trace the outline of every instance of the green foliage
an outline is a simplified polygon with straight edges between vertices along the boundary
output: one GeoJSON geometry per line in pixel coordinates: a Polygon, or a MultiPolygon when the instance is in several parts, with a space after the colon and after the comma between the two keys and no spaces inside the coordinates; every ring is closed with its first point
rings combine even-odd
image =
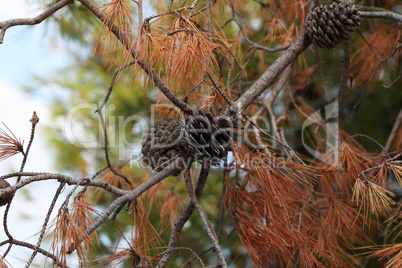
{"type": "MultiPolygon", "coordinates": [[[[56,153],[55,165],[57,169],[86,177],[106,165],[103,145],[104,137],[98,116],[95,112],[107,93],[111,82],[114,70],[127,61],[121,52],[112,53],[102,56],[96,46],[101,24],[88,10],[77,2],[57,13],[49,23],[57,25],[60,35],[71,43],[73,48],[80,47],[79,51],[68,50],[75,63],[59,71],[57,76],[37,80],[40,85],[52,83],[58,91],[52,99],[52,114],[55,124],[49,127],[47,133],[50,145],[56,153]],[[84,143],[72,144],[66,141],[64,120],[71,109],[84,104],[86,108],[80,110],[74,120],[77,133],[84,135],[82,141],[96,141],[96,148],[85,148],[84,143]]],[[[315,48],[305,51],[298,61],[292,65],[292,74],[286,87],[273,107],[274,113],[285,118],[279,125],[283,128],[292,148],[301,153],[306,153],[303,148],[301,136],[303,120],[299,120],[299,111],[293,107],[289,97],[301,97],[306,113],[320,109],[333,101],[338,91],[343,55],[343,45],[332,50],[326,51],[315,48]]],[[[145,85],[145,79],[139,83],[133,79],[137,72],[129,68],[118,78],[106,107],[105,122],[108,131],[109,153],[113,166],[119,166],[133,153],[138,153],[142,131],[137,119],[129,119],[133,115],[141,117],[148,123],[151,119],[151,104],[155,103],[157,89],[149,89],[153,84],[145,85]],[[128,149],[126,144],[135,144],[128,149]]],[[[340,126],[350,134],[364,133],[384,144],[392,127],[402,100],[399,83],[387,90],[383,90],[383,83],[390,83],[395,77],[394,72],[386,75],[381,75],[373,85],[366,90],[365,94],[361,98],[362,84],[352,84],[347,87],[340,116],[340,126]],[[355,104],[361,101],[358,109],[354,109],[355,104]]],[[[228,263],[234,267],[246,267],[250,262],[237,233],[230,213],[224,213],[222,220],[219,213],[222,206],[222,169],[216,168],[210,173],[204,193],[200,201],[217,231],[223,222],[220,235],[221,245],[228,263]]],[[[259,17],[254,14],[271,14],[255,1],[248,5],[239,4],[242,12],[241,19],[253,25],[243,29],[251,41],[269,47],[284,46],[294,41],[297,32],[303,30],[302,17],[299,13],[282,26],[290,31],[279,38],[279,30],[270,38],[269,32],[274,30],[273,17],[259,17]]],[[[239,32],[239,27],[234,23],[228,23],[222,30],[225,36],[234,43],[232,49],[242,65],[251,56],[258,58],[247,65],[241,78],[228,86],[238,94],[238,84],[243,91],[265,72],[266,68],[276,60],[279,53],[271,53],[249,50],[250,45],[239,32]]],[[[126,224],[140,224],[135,220],[129,203],[127,210],[123,209],[114,222],[108,222],[98,229],[101,244],[100,248],[94,249],[97,257],[112,255],[122,239],[122,234],[115,229],[123,230],[126,224]]],[[[190,245],[197,254],[211,247],[211,242],[204,232],[202,222],[195,213],[190,219],[181,234],[179,246],[186,247],[190,245]]],[[[168,190],[158,198],[167,198],[169,190],[180,198],[181,204],[177,209],[177,216],[183,212],[189,201],[184,183],[181,179],[170,178],[163,182],[168,190]]],[[[154,227],[163,227],[160,236],[162,241],[169,241],[171,226],[175,217],[161,222],[161,205],[152,205],[147,211],[148,218],[154,227]]],[[[189,251],[175,251],[171,267],[178,267],[194,256],[189,251]]],[[[139,183],[145,176],[143,167],[132,166],[126,172],[133,175],[128,178],[135,184],[139,183]]],[[[219,73],[221,82],[232,72],[232,78],[240,72],[238,64],[231,61],[233,68],[222,67],[219,73]]],[[[99,197],[97,205],[101,211],[116,198],[108,193],[99,197]]],[[[201,257],[208,265],[216,262],[214,252],[210,250],[201,257]]],[[[231,18],[229,5],[225,5],[219,23],[231,18]]],[[[215,52],[219,66],[228,65],[226,56],[215,52]]],[[[368,141],[364,145],[368,152],[381,151],[376,145],[368,141]]],[[[359,30],[364,34],[369,33],[372,26],[365,22],[359,30]]],[[[166,66],[156,66],[162,76],[167,73],[166,66]]],[[[126,232],[123,235],[132,243],[135,234],[126,232]]],[[[143,195],[138,202],[146,203],[152,198],[143,195]]],[[[358,70],[352,69],[350,74],[352,78],[359,76],[358,70]]],[[[354,33],[352,37],[353,43],[360,39],[359,33],[354,33]]],[[[182,81],[173,81],[169,84],[180,86],[182,81]]],[[[284,8],[277,8],[278,16],[282,14],[284,8]]],[[[269,98],[270,91],[266,92],[262,100],[269,98]]],[[[396,66],[395,74],[400,72],[402,66],[396,66]]],[[[373,237],[379,240],[381,229],[373,237]]],[[[259,107],[255,105],[248,109],[254,111],[259,107]]],[[[197,18],[201,22],[206,19],[200,15],[197,18]]],[[[392,68],[392,63],[386,62],[387,68],[392,68]]],[[[291,6],[292,1],[282,1],[291,6]]],[[[197,266],[197,260],[193,260],[193,265],[197,266]]],[[[130,267],[127,261],[123,267],[130,267]]],[[[49,1],[49,6],[56,1],[49,1]]],[[[101,4],[98,0],[96,6],[101,4]]]]}

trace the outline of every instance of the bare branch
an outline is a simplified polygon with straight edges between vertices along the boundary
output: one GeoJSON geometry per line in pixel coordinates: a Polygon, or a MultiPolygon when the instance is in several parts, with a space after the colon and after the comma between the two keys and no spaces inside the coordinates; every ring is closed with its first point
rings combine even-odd
{"type": "Polygon", "coordinates": [[[394,85],[401,79],[402,75],[402,71],[401,71],[398,76],[399,77],[395,78],[396,79],[389,84],[390,85],[385,85],[384,83],[384,86],[383,84],[384,88],[388,89],[394,85]]]}
{"type": "MultiPolygon", "coordinates": [[[[126,203],[134,200],[150,188],[175,172],[179,169],[182,169],[184,166],[184,160],[181,158],[177,158],[176,160],[156,175],[146,181],[133,190],[128,192],[122,196],[118,198],[112,203],[108,207],[106,210],[86,231],[88,235],[97,229],[108,217],[115,209],[123,203],[126,203]]],[[[186,163],[187,165],[190,163],[186,163]]]]}
{"type": "Polygon", "coordinates": [[[401,109],[396,119],[392,129],[387,140],[386,144],[384,148],[384,151],[387,152],[390,150],[392,143],[395,137],[395,134],[399,131],[401,123],[402,123],[402,109],[401,109]]]}
{"type": "MultiPolygon", "coordinates": [[[[35,133],[35,129],[37,124],[39,121],[39,119],[35,111],[34,111],[31,120],[30,118],[31,125],[32,123],[30,139],[26,150],[24,154],[24,157],[22,161],[21,166],[19,171],[22,172],[25,166],[30,149],[32,145],[35,133]]],[[[18,183],[21,178],[22,177],[18,177],[17,181],[18,183]]]]}
{"type": "Polygon", "coordinates": [[[100,112],[100,111],[104,106],[107,102],[113,90],[114,84],[115,86],[116,79],[122,70],[123,70],[136,63],[136,61],[132,61],[128,63],[123,65],[116,69],[113,75],[111,83],[107,93],[104,99],[95,112],[100,112]]]}
{"type": "Polygon", "coordinates": [[[311,43],[307,35],[308,34],[304,34],[295,40],[295,41],[264,73],[239,99],[235,103],[239,112],[245,110],[262,92],[266,90],[268,86],[272,84],[279,75],[283,72],[286,67],[294,61],[296,57],[309,47],[311,43]]]}
{"type": "MultiPolygon", "coordinates": [[[[163,253],[163,257],[159,262],[158,267],[161,268],[166,267],[167,263],[168,263],[172,256],[173,252],[170,248],[175,247],[178,243],[180,236],[180,234],[185,224],[189,219],[193,213],[195,209],[194,203],[190,202],[186,209],[183,213],[176,221],[173,228],[169,241],[168,245],[168,249],[163,253]]],[[[209,172],[210,168],[209,164],[204,164],[201,169],[198,180],[195,190],[195,195],[198,200],[201,196],[205,186],[209,172]]]]}
{"type": "Polygon", "coordinates": [[[396,13],[390,12],[368,12],[360,11],[359,13],[361,17],[366,18],[385,18],[394,20],[398,21],[402,23],[402,15],[396,13]]]}
{"type": "Polygon", "coordinates": [[[22,179],[21,181],[3,190],[0,190],[0,199],[4,195],[8,193],[14,192],[19,189],[30,183],[38,181],[51,180],[56,180],[59,182],[64,182],[70,185],[75,185],[79,184],[85,186],[92,186],[96,187],[101,188],[114,194],[121,196],[125,195],[128,191],[120,189],[111,185],[106,182],[102,181],[94,181],[87,178],[73,178],[69,176],[61,174],[55,173],[46,173],[24,172],[19,172],[17,173],[7,174],[7,175],[0,177],[4,179],[13,177],[22,176],[29,176],[29,178],[22,179]]]}
{"type": "Polygon", "coordinates": [[[6,240],[2,242],[0,242],[0,246],[2,246],[6,244],[11,243],[15,245],[25,247],[31,249],[35,249],[37,248],[38,253],[40,253],[46,257],[48,257],[52,259],[54,263],[55,264],[59,266],[59,267],[68,268],[68,266],[63,266],[61,261],[58,260],[57,256],[56,256],[49,252],[41,248],[38,248],[34,245],[24,241],[21,241],[13,239],[14,240],[6,240]]]}
{"type": "Polygon", "coordinates": [[[32,262],[39,250],[46,230],[49,219],[58,198],[61,192],[65,185],[65,183],[61,183],[56,191],[56,192],[49,208],[44,222],[42,226],[42,229],[37,243],[33,253],[32,254],[25,267],[28,268],[32,262]]]}
{"type": "Polygon", "coordinates": [[[13,19],[1,22],[0,23],[0,44],[4,43],[3,42],[5,33],[7,29],[14,26],[23,25],[33,25],[41,23],[44,20],[60,9],[69,4],[73,2],[70,0],[61,0],[61,1],[55,4],[45,11],[36,17],[32,18],[25,18],[13,19]]]}
{"type": "Polygon", "coordinates": [[[227,267],[227,266],[221,247],[220,247],[218,238],[208,218],[206,213],[199,202],[198,198],[195,195],[193,188],[192,181],[191,183],[190,171],[188,168],[184,173],[185,183],[192,202],[194,205],[198,213],[202,220],[203,224],[203,226],[208,235],[213,242],[216,251],[218,255],[218,262],[217,266],[220,267],[227,267]]]}
{"type": "Polygon", "coordinates": [[[111,171],[117,176],[121,177],[125,182],[129,184],[131,189],[133,189],[133,187],[131,181],[124,175],[118,172],[112,167],[109,156],[108,141],[108,136],[106,127],[104,119],[101,111],[99,111],[99,117],[102,127],[104,134],[104,146],[105,158],[108,166],[111,171]]]}

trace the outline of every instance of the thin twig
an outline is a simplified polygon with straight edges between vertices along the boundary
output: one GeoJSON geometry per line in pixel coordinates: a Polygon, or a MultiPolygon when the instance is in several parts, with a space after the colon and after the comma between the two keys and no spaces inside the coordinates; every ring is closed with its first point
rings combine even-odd
{"type": "MultiPolygon", "coordinates": [[[[173,251],[182,250],[188,251],[194,256],[193,258],[198,260],[200,262],[201,266],[201,267],[205,267],[205,265],[202,260],[197,253],[194,252],[191,248],[183,247],[172,247],[174,248],[169,248],[173,253],[173,251]]],[[[184,264],[182,267],[183,267],[186,265],[184,264]]]]}
{"type": "Polygon", "coordinates": [[[44,236],[50,216],[52,212],[58,198],[61,192],[65,185],[65,183],[60,183],[60,184],[54,196],[45,218],[45,220],[42,226],[42,228],[38,241],[34,250],[32,254],[25,267],[28,268],[32,262],[38,252],[44,236]]]}
{"type": "Polygon", "coordinates": [[[384,151],[387,152],[390,150],[391,146],[393,141],[396,136],[396,133],[399,131],[401,123],[402,123],[402,109],[401,109],[396,119],[392,129],[389,135],[386,143],[384,147],[384,151]]]}
{"type": "Polygon", "coordinates": [[[295,60],[298,55],[308,48],[311,43],[307,35],[308,34],[303,34],[292,43],[290,47],[279,56],[275,62],[271,64],[269,68],[260,77],[235,103],[239,111],[244,111],[256,98],[260,96],[262,92],[266,90],[285,69],[289,65],[295,60]]]}
{"type": "Polygon", "coordinates": [[[204,228],[210,238],[213,242],[218,259],[218,263],[217,266],[220,267],[227,267],[227,265],[221,248],[219,244],[218,238],[208,218],[206,213],[199,202],[198,198],[195,195],[193,187],[191,180],[190,172],[189,168],[184,171],[185,184],[191,200],[195,207],[198,213],[201,218],[203,225],[204,228]]]}
{"type": "Polygon", "coordinates": [[[214,87],[219,93],[223,98],[229,105],[233,105],[233,103],[225,94],[216,83],[209,72],[206,72],[206,73],[208,77],[212,83],[214,87]]]}
{"type": "Polygon", "coordinates": [[[112,80],[107,93],[104,99],[97,109],[96,109],[95,113],[97,112],[99,113],[105,105],[107,102],[112,92],[113,88],[115,84],[116,79],[121,71],[132,65],[136,63],[136,61],[132,61],[130,62],[125,64],[116,69],[113,75],[112,80]]]}
{"type": "Polygon", "coordinates": [[[402,47],[402,43],[399,43],[387,57],[380,59],[377,65],[371,75],[368,81],[366,82],[361,91],[360,97],[356,104],[354,105],[353,109],[356,109],[357,107],[360,103],[363,98],[364,94],[365,94],[366,90],[374,78],[377,71],[381,65],[383,63],[393,56],[396,52],[400,48],[402,47]]]}
{"type": "Polygon", "coordinates": [[[10,242],[9,245],[3,255],[3,259],[4,258],[7,256],[11,249],[14,241],[15,241],[13,237],[10,233],[8,229],[7,220],[8,222],[8,215],[9,211],[12,201],[11,199],[11,202],[8,203],[5,210],[3,220],[3,227],[4,231],[10,242]]]}
{"type": "Polygon", "coordinates": [[[388,85],[383,84],[385,85],[383,85],[384,87],[384,88],[388,89],[398,82],[401,78],[402,76],[402,70],[399,74],[399,76],[393,81],[388,85]]]}
{"type": "MultiPolygon", "coordinates": [[[[32,145],[35,133],[35,129],[38,122],[39,122],[39,118],[37,116],[36,112],[34,111],[31,120],[30,118],[31,125],[32,123],[30,139],[26,150],[24,154],[24,158],[23,158],[19,172],[22,172],[25,166],[29,153],[30,149],[32,145]]],[[[18,177],[17,182],[17,183],[20,181],[21,177],[18,177]]]]}
{"type": "MultiPolygon", "coordinates": [[[[205,249],[201,252],[195,255],[198,257],[198,258],[195,257],[195,256],[190,259],[181,266],[183,268],[186,266],[191,267],[191,264],[193,261],[210,252],[216,247],[212,246],[207,249],[205,249]]],[[[211,268],[211,266],[208,266],[208,268],[211,268]]],[[[218,266],[212,266],[215,267],[220,267],[218,266]]]]}
{"type": "MultiPolygon", "coordinates": [[[[189,6],[185,6],[187,7],[182,7],[177,9],[168,11],[164,13],[159,14],[150,16],[144,19],[144,24],[148,24],[152,18],[153,19],[158,18],[166,15],[174,13],[178,13],[183,10],[192,8],[189,6]]],[[[173,2],[172,0],[171,5],[173,2]]],[[[168,8],[169,9],[172,7],[168,8]]]]}
{"type": "Polygon", "coordinates": [[[375,55],[377,58],[377,59],[381,61],[381,58],[375,50],[367,40],[361,32],[357,29],[356,30],[362,38],[367,45],[368,45],[371,50],[375,55]]]}
{"type": "Polygon", "coordinates": [[[268,48],[257,44],[251,41],[247,36],[242,26],[235,16],[236,16],[233,5],[231,5],[232,9],[232,13],[233,19],[236,23],[240,29],[246,41],[250,44],[256,49],[265,51],[270,53],[282,51],[287,49],[291,46],[290,45],[289,43],[288,45],[275,48],[268,48]]]}
{"type": "Polygon", "coordinates": [[[100,121],[104,132],[104,146],[105,158],[108,166],[111,171],[117,176],[121,177],[125,182],[129,184],[131,189],[133,189],[133,186],[130,180],[124,175],[116,171],[112,166],[109,158],[108,145],[108,136],[106,127],[105,122],[103,117],[102,112],[97,113],[99,114],[100,121]]]}
{"type": "MultiPolygon", "coordinates": [[[[179,218],[175,221],[169,241],[167,250],[163,254],[163,256],[159,262],[157,268],[165,268],[171,258],[173,253],[170,249],[171,247],[175,247],[178,243],[180,236],[180,234],[185,224],[189,219],[193,213],[195,209],[193,202],[190,202],[186,209],[179,218]]],[[[208,176],[210,168],[209,164],[206,163],[202,165],[201,169],[195,190],[195,196],[199,199],[203,192],[208,176]]]]}
{"type": "MultiPolygon", "coordinates": [[[[56,256],[49,252],[41,248],[38,248],[38,253],[40,253],[44,256],[52,259],[54,264],[60,267],[64,268],[68,268],[68,266],[63,265],[61,261],[56,256]]],[[[12,241],[10,240],[6,240],[2,242],[0,242],[0,247],[6,244],[11,243],[18,246],[25,247],[32,250],[36,248],[36,246],[27,242],[13,239],[12,241]]]]}
{"type": "Polygon", "coordinates": [[[344,142],[346,142],[357,137],[363,137],[367,139],[368,139],[373,142],[382,149],[383,152],[387,154],[388,157],[390,157],[390,156],[386,150],[384,146],[383,146],[377,141],[373,138],[367,135],[361,134],[356,134],[354,135],[353,135],[347,138],[344,142]]]}

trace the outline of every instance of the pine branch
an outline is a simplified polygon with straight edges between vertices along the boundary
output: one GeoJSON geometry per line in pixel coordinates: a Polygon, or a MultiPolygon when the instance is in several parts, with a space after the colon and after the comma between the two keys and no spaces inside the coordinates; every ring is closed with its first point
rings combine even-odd
{"type": "Polygon", "coordinates": [[[289,65],[295,60],[298,55],[308,48],[311,43],[307,35],[308,34],[303,34],[292,43],[288,49],[279,57],[277,59],[251,87],[235,102],[235,104],[239,112],[243,111],[271,85],[275,80],[285,69],[289,65]]]}
{"type": "Polygon", "coordinates": [[[62,8],[73,2],[72,0],[61,0],[61,1],[55,4],[45,11],[39,15],[33,18],[25,18],[13,19],[1,22],[0,23],[0,44],[2,44],[4,40],[4,36],[7,29],[14,26],[25,25],[33,25],[41,23],[43,21],[62,8]]]}
{"type": "Polygon", "coordinates": [[[77,0],[80,2],[92,12],[99,20],[103,22],[116,37],[125,47],[130,52],[132,56],[143,70],[150,76],[155,84],[159,89],[167,98],[184,112],[187,114],[193,114],[194,109],[177,97],[166,85],[161,78],[149,64],[144,60],[138,59],[135,49],[131,46],[131,42],[124,33],[122,33],[118,27],[110,23],[106,22],[104,14],[89,0],[77,0]]]}
{"type": "Polygon", "coordinates": [[[386,18],[398,21],[398,22],[402,23],[402,15],[396,13],[390,12],[368,12],[360,11],[359,13],[361,17],[366,18],[386,18]]]}
{"type": "MultiPolygon", "coordinates": [[[[36,248],[36,246],[27,242],[13,239],[14,240],[6,240],[2,242],[0,242],[0,247],[6,244],[12,243],[14,245],[25,247],[32,250],[36,248]]],[[[59,267],[64,268],[68,268],[68,266],[63,266],[56,256],[49,252],[41,248],[39,248],[36,250],[44,256],[52,259],[54,264],[55,264],[59,267]]]]}
{"type": "MultiPolygon", "coordinates": [[[[38,124],[39,120],[39,119],[35,111],[34,111],[31,120],[30,118],[31,125],[32,123],[30,139],[26,150],[24,154],[24,158],[23,158],[19,172],[22,172],[24,169],[29,153],[30,149],[32,145],[35,134],[36,125],[38,124]]],[[[17,182],[19,182],[21,178],[22,177],[18,177],[17,182]]]]}
{"type": "Polygon", "coordinates": [[[166,178],[167,177],[174,173],[178,170],[182,170],[185,164],[183,158],[177,158],[176,160],[156,175],[146,181],[133,190],[128,192],[117,199],[109,205],[105,212],[102,213],[100,217],[96,219],[96,221],[85,231],[88,235],[97,229],[113,212],[117,208],[123,203],[126,203],[134,200],[141,195],[150,188],[166,178]]]}
{"type": "Polygon", "coordinates": [[[397,132],[398,132],[402,123],[402,109],[401,109],[396,119],[392,129],[388,137],[386,144],[384,148],[384,151],[387,152],[390,150],[392,143],[395,137],[397,132]]]}
{"type": "Polygon", "coordinates": [[[221,248],[219,242],[218,238],[208,218],[206,213],[199,202],[198,198],[196,197],[194,192],[189,169],[187,169],[184,173],[185,182],[187,190],[189,194],[190,198],[202,220],[203,226],[208,235],[213,242],[215,249],[216,252],[218,256],[218,262],[217,267],[227,267],[226,261],[221,248]]]}
{"type": "Polygon", "coordinates": [[[102,112],[98,110],[97,110],[104,134],[104,147],[105,157],[107,164],[107,165],[112,172],[117,176],[122,178],[125,182],[129,184],[130,188],[133,189],[133,186],[130,180],[124,175],[118,172],[112,167],[109,156],[108,141],[108,135],[105,123],[102,112]]]}
{"type": "MultiPolygon", "coordinates": [[[[159,263],[157,267],[160,268],[165,268],[172,256],[173,252],[170,248],[174,248],[178,244],[181,232],[185,224],[189,219],[195,210],[194,202],[190,202],[186,209],[183,213],[176,221],[173,228],[168,244],[168,248],[163,254],[163,256],[159,263]]],[[[210,168],[209,164],[204,164],[201,169],[195,190],[195,195],[198,200],[201,197],[207,180],[210,168]]]]}
{"type": "Polygon", "coordinates": [[[44,236],[50,217],[51,214],[58,198],[61,192],[65,185],[65,183],[61,183],[56,191],[50,206],[46,215],[44,223],[43,223],[41,232],[37,243],[33,253],[32,254],[25,267],[28,268],[32,262],[36,255],[39,251],[41,244],[43,240],[44,236]]]}
{"type": "Polygon", "coordinates": [[[119,196],[122,196],[128,193],[128,191],[118,188],[107,183],[103,181],[99,181],[91,180],[88,178],[75,178],[62,174],[57,173],[33,172],[18,172],[5,175],[0,177],[0,179],[4,179],[21,176],[30,177],[24,179],[8,188],[0,191],[0,198],[4,195],[14,192],[19,189],[33,182],[48,180],[53,180],[57,181],[61,183],[66,183],[69,185],[75,185],[90,186],[97,187],[119,196]]]}

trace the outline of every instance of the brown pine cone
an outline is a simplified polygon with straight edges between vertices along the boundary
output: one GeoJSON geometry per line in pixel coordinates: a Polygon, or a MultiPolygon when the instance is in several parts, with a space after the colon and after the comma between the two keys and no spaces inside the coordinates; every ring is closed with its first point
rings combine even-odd
{"type": "Polygon", "coordinates": [[[176,159],[176,157],[185,153],[183,150],[186,146],[186,139],[184,139],[184,128],[183,128],[180,120],[167,118],[162,118],[164,119],[154,122],[145,132],[142,141],[142,147],[143,161],[157,171],[161,171],[176,159]]]}
{"type": "Polygon", "coordinates": [[[196,161],[200,163],[208,162],[212,165],[217,165],[221,160],[225,158],[233,145],[233,140],[237,139],[238,135],[238,126],[233,119],[227,116],[217,116],[211,109],[211,112],[205,111],[198,111],[196,114],[186,117],[185,122],[175,119],[165,118],[154,123],[144,132],[142,143],[142,153],[144,162],[155,170],[160,171],[171,163],[179,156],[185,159],[186,163],[196,161]]]}
{"type": "Polygon", "coordinates": [[[349,33],[353,32],[356,27],[360,24],[361,20],[357,7],[346,2],[341,2],[337,3],[333,3],[325,6],[321,5],[315,8],[307,14],[305,22],[305,29],[312,42],[319,47],[329,49],[333,48],[343,41],[349,39],[349,33]]]}
{"type": "MultiPolygon", "coordinates": [[[[12,192],[7,194],[6,194],[0,197],[0,206],[3,206],[9,203],[12,199],[14,195],[14,193],[12,192]]],[[[5,189],[9,187],[10,187],[10,185],[6,180],[2,179],[0,179],[0,189],[5,189]]]]}

